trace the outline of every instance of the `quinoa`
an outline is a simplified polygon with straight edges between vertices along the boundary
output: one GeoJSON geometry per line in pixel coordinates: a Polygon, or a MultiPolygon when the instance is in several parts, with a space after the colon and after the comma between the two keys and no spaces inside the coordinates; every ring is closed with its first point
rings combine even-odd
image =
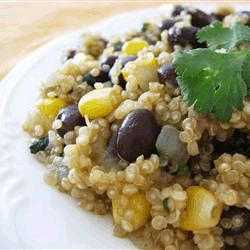
{"type": "MultiPolygon", "coordinates": [[[[173,43],[171,27],[176,24],[178,32],[195,27],[194,22],[199,10],[175,5],[172,16],[164,18],[161,24],[144,23],[142,29],[129,32],[122,37],[115,37],[109,40],[95,34],[83,34],[78,48],[67,52],[62,66],[42,83],[40,89],[39,103],[35,105],[22,126],[23,130],[30,134],[34,146],[38,147],[35,157],[46,166],[44,181],[48,184],[78,200],[80,207],[100,215],[112,214],[114,223],[113,234],[118,237],[129,237],[139,249],[187,250],[192,249],[209,250],[230,249],[250,249],[250,243],[250,142],[250,100],[245,97],[242,110],[234,109],[230,121],[223,123],[217,120],[213,114],[200,114],[183,100],[172,65],[176,52],[202,47],[196,40],[184,33],[180,42],[173,43]],[[168,140],[172,143],[170,148],[159,140],[164,127],[169,135],[168,140]],[[213,204],[212,210],[205,215],[203,209],[206,204],[213,204]],[[46,137],[47,144],[40,148],[38,141],[46,137]],[[162,155],[159,144],[166,152],[162,155]],[[176,152],[170,152],[174,146],[176,152]],[[196,218],[191,218],[194,212],[196,218]],[[198,198],[202,192],[202,199],[198,198]]],[[[250,23],[248,14],[240,15],[231,7],[220,7],[212,14],[199,17],[201,23],[210,23],[217,18],[227,27],[237,20],[245,24],[250,23]]]]}

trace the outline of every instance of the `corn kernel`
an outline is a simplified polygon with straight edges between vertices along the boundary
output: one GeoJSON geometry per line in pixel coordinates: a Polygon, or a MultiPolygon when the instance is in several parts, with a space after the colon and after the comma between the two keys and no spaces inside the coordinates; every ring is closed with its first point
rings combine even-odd
{"type": "Polygon", "coordinates": [[[131,40],[127,42],[125,42],[122,48],[122,52],[125,54],[133,55],[137,55],[137,53],[145,47],[149,45],[146,41],[139,39],[135,39],[131,40]]]}
{"type": "Polygon", "coordinates": [[[186,214],[184,214],[180,221],[180,227],[181,229],[190,231],[195,230],[214,227],[219,221],[222,211],[222,205],[216,198],[213,194],[204,188],[199,186],[191,186],[186,190],[188,198],[187,201],[187,209],[186,214]]]}
{"type": "Polygon", "coordinates": [[[117,198],[113,199],[112,204],[112,208],[114,221],[116,224],[120,224],[125,220],[132,225],[132,231],[133,231],[139,228],[144,225],[147,221],[150,215],[150,205],[146,198],[145,194],[138,192],[130,196],[128,196],[128,203],[123,207],[120,206],[119,202],[119,198],[117,198]],[[128,210],[132,214],[134,215],[129,218],[126,215],[128,210]]]}
{"type": "MultiPolygon", "coordinates": [[[[136,60],[132,62],[127,63],[121,72],[122,72],[123,77],[127,82],[130,79],[133,83],[133,88],[141,87],[140,88],[144,91],[142,92],[148,91],[149,87],[149,82],[155,82],[159,80],[157,73],[158,63],[156,59],[155,58],[153,53],[148,53],[141,56],[136,60]]],[[[127,91],[129,88],[127,85],[126,87],[127,91]]]]}
{"type": "MultiPolygon", "coordinates": [[[[156,59],[151,54],[148,54],[141,56],[139,61],[135,61],[131,63],[137,67],[137,72],[140,67],[144,67],[144,72],[146,68],[147,69],[148,66],[150,69],[154,69],[158,67],[158,63],[156,59]]],[[[127,79],[129,74],[129,70],[126,66],[124,69],[122,69],[123,78],[127,81],[127,79]]]]}
{"type": "Polygon", "coordinates": [[[97,89],[93,90],[82,97],[79,102],[78,107],[80,112],[83,117],[87,115],[89,119],[94,119],[107,116],[108,115],[119,105],[122,100],[121,92],[121,88],[103,88],[101,89],[97,89]]]}
{"type": "Polygon", "coordinates": [[[69,101],[65,99],[57,98],[42,98],[37,102],[36,106],[49,120],[53,120],[57,115],[60,109],[69,104],[69,101]]]}

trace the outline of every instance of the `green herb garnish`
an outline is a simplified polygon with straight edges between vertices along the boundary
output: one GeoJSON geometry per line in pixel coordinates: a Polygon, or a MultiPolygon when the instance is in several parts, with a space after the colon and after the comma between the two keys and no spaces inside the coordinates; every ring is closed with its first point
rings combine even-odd
{"type": "MultiPolygon", "coordinates": [[[[215,24],[203,28],[197,34],[201,42],[207,41],[210,48],[194,49],[177,53],[173,62],[178,76],[177,80],[180,87],[183,99],[191,106],[193,105],[198,112],[203,113],[213,113],[218,120],[225,122],[230,119],[233,108],[243,108],[243,100],[248,94],[248,89],[250,89],[250,49],[238,51],[214,51],[211,49],[224,48],[228,50],[237,45],[250,39],[247,35],[243,36],[242,32],[247,33],[241,24],[236,24],[231,28],[227,28],[221,27],[216,21],[215,24]],[[227,41],[226,43],[222,38],[223,33],[227,41]],[[239,36],[238,38],[234,36],[239,36]]],[[[250,33],[250,28],[248,28],[250,33]]]]}
{"type": "Polygon", "coordinates": [[[168,212],[169,211],[168,200],[170,198],[166,198],[161,202],[163,202],[163,206],[166,211],[168,212]]]}
{"type": "Polygon", "coordinates": [[[146,32],[146,28],[147,24],[145,23],[143,23],[141,30],[141,32],[146,32]]]}
{"type": "Polygon", "coordinates": [[[123,42],[119,41],[118,42],[114,44],[114,50],[117,51],[121,51],[122,49],[123,44],[121,43],[123,42]]]}
{"type": "Polygon", "coordinates": [[[244,25],[239,22],[238,21],[233,24],[232,27],[223,27],[222,23],[218,22],[220,21],[216,21],[211,24],[211,25],[203,27],[197,34],[197,38],[198,38],[200,43],[206,42],[208,46],[211,50],[219,49],[223,48],[229,50],[238,46],[242,43],[250,40],[250,29],[248,26],[244,25]]]}
{"type": "Polygon", "coordinates": [[[96,82],[97,81],[95,77],[94,78],[90,72],[87,73],[83,75],[85,82],[86,80],[89,85],[94,86],[94,85],[96,82]]]}
{"type": "Polygon", "coordinates": [[[217,174],[217,170],[214,168],[213,167],[210,171],[210,172],[212,175],[217,174]]]}
{"type": "Polygon", "coordinates": [[[185,165],[183,165],[179,167],[178,172],[181,173],[188,173],[189,171],[189,167],[185,165]]]}
{"type": "Polygon", "coordinates": [[[41,139],[35,141],[31,144],[29,148],[30,148],[30,152],[33,154],[35,154],[40,151],[44,150],[48,145],[49,144],[49,140],[48,136],[47,136],[40,138],[41,139]]]}

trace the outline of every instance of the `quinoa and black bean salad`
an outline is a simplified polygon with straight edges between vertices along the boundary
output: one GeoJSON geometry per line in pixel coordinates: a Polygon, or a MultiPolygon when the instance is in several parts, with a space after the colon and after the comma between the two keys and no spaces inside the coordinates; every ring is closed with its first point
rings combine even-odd
{"type": "Polygon", "coordinates": [[[231,7],[219,7],[212,13],[208,14],[194,7],[177,5],[173,6],[172,15],[162,19],[161,23],[143,22],[141,28],[110,39],[94,34],[83,34],[77,49],[68,51],[60,68],[52,74],[41,84],[39,100],[29,114],[23,128],[32,138],[30,152],[46,166],[45,182],[78,200],[81,207],[100,215],[111,214],[114,222],[113,234],[118,237],[128,237],[140,249],[190,250],[250,249],[250,82],[250,11],[238,11],[231,7]]]}

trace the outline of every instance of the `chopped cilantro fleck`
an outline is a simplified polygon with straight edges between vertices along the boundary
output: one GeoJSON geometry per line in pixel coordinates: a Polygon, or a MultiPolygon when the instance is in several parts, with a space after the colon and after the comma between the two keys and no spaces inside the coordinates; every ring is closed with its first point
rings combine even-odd
{"type": "Polygon", "coordinates": [[[30,148],[30,152],[33,154],[35,154],[40,151],[44,150],[48,145],[49,144],[49,140],[48,136],[47,136],[40,138],[41,139],[35,141],[31,144],[29,148],[30,148]]]}
{"type": "Polygon", "coordinates": [[[146,23],[143,23],[141,30],[141,32],[146,32],[146,23]]]}
{"type": "Polygon", "coordinates": [[[181,173],[188,173],[189,171],[189,167],[185,165],[183,165],[179,167],[178,172],[181,173]]]}
{"type": "Polygon", "coordinates": [[[117,51],[121,51],[122,49],[123,44],[121,43],[123,42],[119,41],[118,42],[114,44],[114,50],[117,51]]]}
{"type": "Polygon", "coordinates": [[[93,75],[89,72],[83,75],[85,82],[86,80],[88,84],[92,86],[94,86],[94,85],[96,82],[96,78],[92,76],[93,75]]]}
{"type": "Polygon", "coordinates": [[[161,202],[163,202],[163,206],[166,211],[168,212],[169,211],[168,200],[170,198],[166,198],[161,202]]]}
{"type": "Polygon", "coordinates": [[[197,38],[198,38],[200,43],[205,42],[207,43],[209,48],[212,50],[219,49],[223,48],[229,50],[238,46],[244,42],[249,41],[250,41],[250,27],[247,26],[242,24],[238,21],[233,24],[232,27],[223,27],[222,23],[218,22],[220,21],[216,21],[211,24],[211,25],[203,27],[197,34],[197,38]]]}
{"type": "Polygon", "coordinates": [[[217,174],[217,170],[214,168],[213,167],[210,171],[211,174],[217,174]]]}

